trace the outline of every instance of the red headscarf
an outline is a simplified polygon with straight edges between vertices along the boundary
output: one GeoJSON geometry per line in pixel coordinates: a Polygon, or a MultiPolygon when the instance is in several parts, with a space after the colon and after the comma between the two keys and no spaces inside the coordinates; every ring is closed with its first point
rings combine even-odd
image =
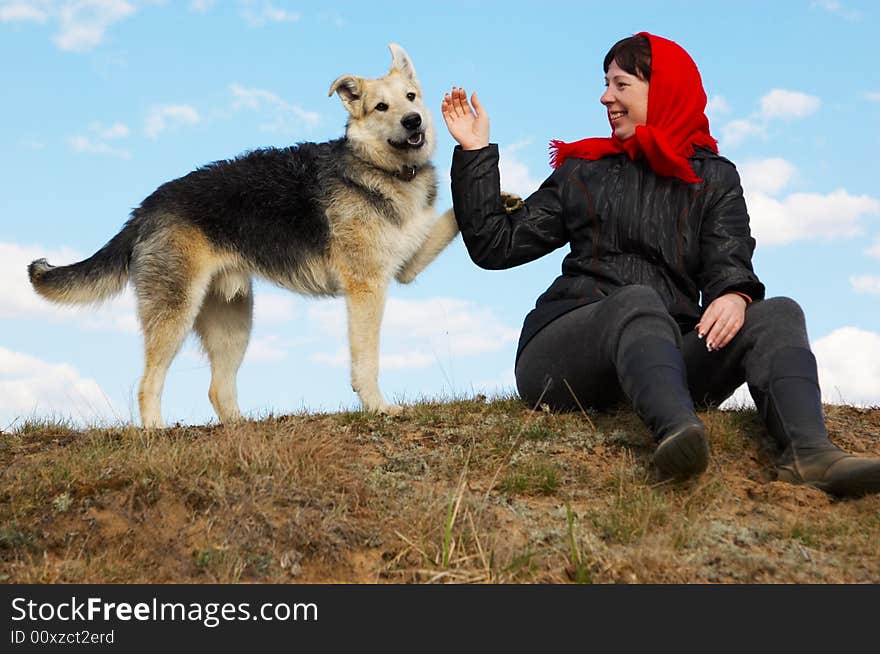
{"type": "Polygon", "coordinates": [[[649,38],[651,50],[651,75],[648,96],[647,125],[636,127],[634,136],[622,141],[612,134],[611,138],[590,138],[570,143],[555,140],[551,141],[551,165],[556,169],[569,157],[593,160],[615,154],[626,153],[632,160],[643,155],[657,175],[676,177],[688,183],[695,183],[701,181],[695,174],[688,160],[697,145],[705,147],[717,153],[717,142],[710,134],[708,120],[704,113],[707,99],[697,66],[687,52],[675,42],[642,31],[637,35],[649,38]]]}

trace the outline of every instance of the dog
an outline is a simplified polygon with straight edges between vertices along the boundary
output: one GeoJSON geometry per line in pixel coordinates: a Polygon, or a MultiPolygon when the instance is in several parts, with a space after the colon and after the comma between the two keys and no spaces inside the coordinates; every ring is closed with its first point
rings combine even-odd
{"type": "Polygon", "coordinates": [[[452,209],[439,216],[436,211],[437,179],[431,160],[436,143],[435,131],[411,59],[401,46],[391,42],[392,66],[385,76],[374,80],[346,74],[334,80],[327,96],[338,95],[348,114],[344,137],[327,142],[261,149],[203,166],[185,176],[161,185],[135,209],[119,233],[90,258],[67,266],[52,266],[43,258],[29,264],[31,286],[42,296],[57,303],[96,303],[121,292],[128,281],[133,284],[144,341],[145,367],[137,398],[143,427],[161,428],[161,394],[168,367],[189,332],[194,329],[211,363],[209,399],[221,423],[240,420],[235,379],[249,341],[253,309],[252,278],[258,276],[292,291],[314,296],[346,296],[352,385],[364,409],[396,415],[402,408],[385,402],[378,385],[379,336],[387,289],[392,278],[409,284],[459,233],[452,209]]]}

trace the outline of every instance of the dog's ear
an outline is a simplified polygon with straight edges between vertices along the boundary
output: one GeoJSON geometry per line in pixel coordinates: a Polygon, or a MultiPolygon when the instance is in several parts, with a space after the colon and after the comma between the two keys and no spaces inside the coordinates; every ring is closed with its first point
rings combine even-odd
{"type": "Polygon", "coordinates": [[[343,104],[352,116],[357,117],[361,115],[362,111],[362,102],[364,79],[353,75],[345,75],[336,79],[332,84],[327,95],[331,97],[334,92],[337,92],[343,104]]]}
{"type": "Polygon", "coordinates": [[[413,80],[416,80],[416,71],[409,57],[404,49],[398,43],[389,43],[389,48],[392,54],[392,63],[391,70],[397,70],[413,80]]]}

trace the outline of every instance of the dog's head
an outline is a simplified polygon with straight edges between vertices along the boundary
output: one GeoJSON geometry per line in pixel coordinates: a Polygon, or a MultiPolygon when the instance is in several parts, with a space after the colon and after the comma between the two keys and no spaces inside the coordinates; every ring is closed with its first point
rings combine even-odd
{"type": "Polygon", "coordinates": [[[333,81],[328,96],[337,93],[350,115],[346,127],[346,136],[359,154],[379,166],[391,170],[404,166],[419,166],[430,161],[436,142],[432,117],[425,104],[414,66],[404,49],[395,43],[391,43],[392,63],[390,71],[383,77],[376,79],[367,79],[352,75],[344,75],[333,81]]]}

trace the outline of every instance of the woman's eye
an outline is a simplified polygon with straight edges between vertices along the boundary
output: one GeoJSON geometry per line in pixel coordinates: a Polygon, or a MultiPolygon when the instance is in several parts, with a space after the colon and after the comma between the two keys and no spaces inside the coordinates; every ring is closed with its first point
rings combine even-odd
{"type": "Polygon", "coordinates": [[[416,94],[412,92],[408,92],[406,96],[408,100],[413,101],[415,100],[416,96],[416,94]]]}
{"type": "Polygon", "coordinates": [[[380,102],[375,106],[375,110],[383,112],[388,110],[389,106],[385,103],[384,102],[380,102]]]}

